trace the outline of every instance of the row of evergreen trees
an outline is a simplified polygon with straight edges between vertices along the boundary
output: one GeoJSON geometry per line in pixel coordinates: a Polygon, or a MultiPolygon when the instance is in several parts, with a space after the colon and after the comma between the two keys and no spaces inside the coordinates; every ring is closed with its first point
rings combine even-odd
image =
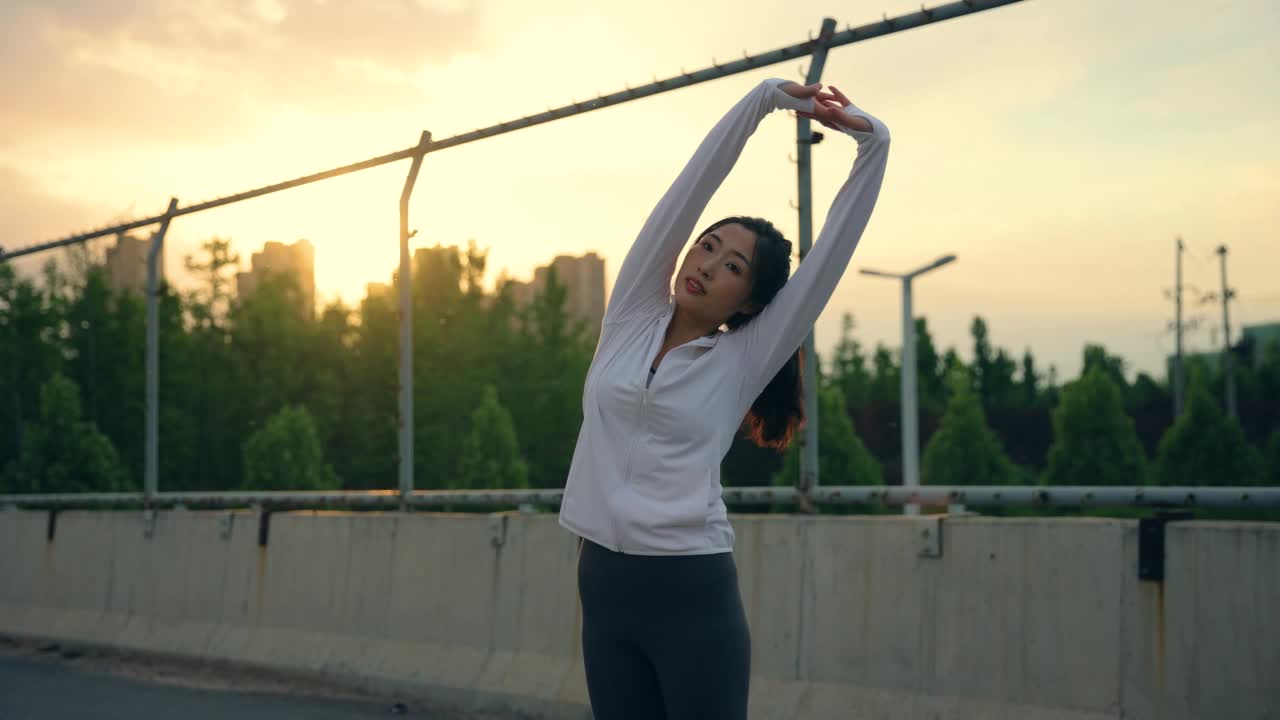
{"type": "MultiPolygon", "coordinates": [[[[1122,486],[1155,484],[1173,486],[1280,485],[1280,430],[1273,431],[1264,450],[1249,443],[1239,423],[1226,416],[1212,399],[1201,371],[1193,372],[1187,411],[1163,434],[1155,459],[1149,461],[1130,419],[1124,409],[1121,393],[1104,371],[1095,367],[1061,389],[1061,399],[1052,414],[1054,437],[1043,472],[1011,462],[1000,438],[990,428],[968,372],[956,368],[949,375],[950,400],[923,453],[921,473],[923,484],[945,486],[1022,484],[1122,486]]],[[[828,380],[820,391],[819,462],[822,474],[843,485],[841,479],[851,479],[857,484],[882,484],[882,466],[857,435],[838,387],[828,380]]],[[[799,474],[799,446],[789,449],[775,484],[794,484],[799,474]]]]}
{"type": "MultiPolygon", "coordinates": [[[[297,288],[285,277],[269,279],[248,299],[231,298],[230,280],[238,262],[226,239],[213,238],[186,264],[203,281],[191,292],[164,289],[160,304],[160,485],[163,490],[390,488],[397,484],[397,294],[368,296],[356,309],[332,303],[315,319],[301,317],[297,288]]],[[[1041,374],[1029,350],[1019,362],[991,343],[985,322],[974,319],[972,362],[964,363],[954,349],[937,353],[924,319],[916,320],[924,480],[926,484],[1199,485],[1280,484],[1280,348],[1268,348],[1260,365],[1245,364],[1238,372],[1240,421],[1224,416],[1216,402],[1222,380],[1203,368],[1192,369],[1187,411],[1174,422],[1167,387],[1145,374],[1128,383],[1122,360],[1093,345],[1085,349],[1082,377],[1059,386],[1054,369],[1041,374]]],[[[588,329],[569,321],[564,290],[553,279],[529,307],[518,308],[508,292],[487,293],[479,286],[488,257],[473,244],[467,248],[437,247],[418,255],[412,282],[415,330],[415,476],[417,488],[562,487],[581,420],[581,387],[594,347],[588,329]]],[[[111,289],[102,270],[81,255],[68,271],[49,264],[39,279],[20,278],[8,265],[0,265],[0,493],[137,490],[142,480],[145,307],[140,296],[111,289]]],[[[847,316],[841,340],[827,362],[820,362],[820,459],[823,485],[899,483],[900,466],[898,390],[901,370],[894,353],[882,345],[866,355],[847,316]]],[[[724,464],[724,483],[738,486],[793,483],[798,469],[797,447],[782,457],[737,440],[724,464]]]]}

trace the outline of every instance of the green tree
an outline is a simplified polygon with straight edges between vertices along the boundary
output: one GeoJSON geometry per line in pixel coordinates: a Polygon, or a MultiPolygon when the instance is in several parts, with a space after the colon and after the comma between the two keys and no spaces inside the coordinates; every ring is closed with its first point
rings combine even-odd
{"type": "Polygon", "coordinates": [[[842,317],[841,336],[835,348],[831,374],[832,381],[840,388],[845,398],[846,405],[852,407],[862,407],[869,399],[872,378],[866,364],[867,359],[859,342],[852,334],[856,325],[854,315],[846,312],[842,317]]]}
{"type": "MultiPolygon", "coordinates": [[[[458,421],[459,413],[470,413],[486,384],[499,384],[498,366],[511,329],[491,327],[478,280],[484,271],[485,255],[472,248],[464,254],[459,247],[438,246],[416,250],[414,257],[415,407],[415,470],[419,488],[451,488],[467,434],[466,424],[458,421]]],[[[514,401],[506,386],[501,396],[514,401]]]]}
{"type": "Polygon", "coordinates": [[[479,403],[472,414],[470,430],[464,442],[458,468],[457,487],[465,489],[508,489],[529,488],[529,467],[521,455],[513,420],[510,413],[499,401],[497,389],[492,385],[485,385],[479,403]]]}
{"type": "Polygon", "coordinates": [[[1024,352],[1021,367],[1021,378],[1018,383],[1020,404],[1025,408],[1031,408],[1036,407],[1040,399],[1040,385],[1041,377],[1036,371],[1033,354],[1028,347],[1024,352]]]}
{"type": "Polygon", "coordinates": [[[234,367],[235,377],[247,406],[241,419],[251,427],[261,423],[276,409],[292,403],[299,403],[307,396],[312,365],[301,362],[309,348],[309,326],[315,321],[302,317],[300,290],[294,277],[283,274],[268,274],[260,280],[250,296],[243,299],[231,310],[229,343],[237,362],[234,367]]]}
{"type": "Polygon", "coordinates": [[[975,316],[970,328],[974,346],[974,361],[971,369],[974,386],[983,408],[988,411],[1016,406],[1019,398],[1018,387],[1014,377],[1018,365],[1004,349],[993,350],[989,337],[988,326],[981,316],[975,316]]]}
{"type": "Polygon", "coordinates": [[[83,420],[79,390],[75,383],[57,372],[40,388],[40,410],[37,422],[27,425],[22,451],[15,471],[11,471],[21,492],[56,493],[89,492],[114,492],[127,490],[127,482],[115,448],[93,423],[83,420]]]}
{"type": "Polygon", "coordinates": [[[1280,428],[1280,339],[1264,342],[1251,338],[1240,346],[1241,352],[1235,365],[1240,419],[1248,438],[1259,446],[1265,445],[1275,428],[1280,428]]]}
{"type": "Polygon", "coordinates": [[[1159,443],[1155,474],[1161,484],[1169,486],[1229,486],[1258,484],[1262,479],[1261,460],[1255,448],[1248,443],[1239,424],[1220,410],[1209,393],[1203,372],[1193,372],[1187,390],[1187,406],[1182,416],[1170,427],[1159,443]]]}
{"type": "Polygon", "coordinates": [[[895,362],[893,353],[882,344],[877,344],[872,357],[872,364],[873,372],[870,390],[870,399],[872,403],[891,404],[896,404],[899,399],[901,378],[899,364],[895,362]]]}
{"type": "MultiPolygon", "coordinates": [[[[61,342],[64,319],[61,306],[46,289],[29,279],[20,277],[11,263],[0,262],[0,465],[17,461],[25,444],[23,434],[28,423],[40,414],[39,390],[51,376],[62,368],[64,349],[61,342]]],[[[46,266],[46,277],[56,269],[51,266],[46,266]]]]}
{"type": "Polygon", "coordinates": [[[593,350],[585,328],[566,313],[567,291],[551,271],[544,289],[518,316],[519,332],[512,337],[500,357],[502,373],[507,382],[502,394],[508,400],[524,454],[530,464],[530,482],[536,488],[563,487],[582,421],[582,391],[593,350]]]}
{"type": "Polygon", "coordinates": [[[923,483],[931,485],[996,485],[1007,484],[1011,481],[1013,469],[998,439],[988,428],[982,407],[974,393],[967,372],[954,372],[949,379],[951,395],[938,430],[931,438],[925,450],[921,470],[923,483]]]}
{"type": "Polygon", "coordinates": [[[343,434],[351,453],[339,457],[346,489],[372,489],[393,487],[396,474],[398,415],[398,317],[394,283],[390,293],[369,293],[360,304],[347,359],[349,383],[345,388],[359,388],[360,392],[346,392],[343,434]]]}
{"type": "Polygon", "coordinates": [[[301,406],[286,406],[276,413],[246,441],[243,449],[244,465],[244,488],[250,490],[330,490],[339,488],[339,480],[331,467],[324,462],[323,452],[310,411],[301,406]]]}
{"type": "Polygon", "coordinates": [[[1122,397],[1128,393],[1128,386],[1125,376],[1125,362],[1121,357],[1108,354],[1103,346],[1096,344],[1086,344],[1083,353],[1083,367],[1081,373],[1082,378],[1092,370],[1097,369],[1105,373],[1121,392],[1122,397]]]}
{"type": "Polygon", "coordinates": [[[240,256],[232,250],[230,238],[214,236],[202,243],[200,247],[204,257],[188,255],[183,258],[187,270],[204,281],[202,287],[192,293],[191,313],[194,323],[199,327],[217,322],[227,314],[232,300],[231,287],[234,280],[233,274],[240,264],[240,256]]]}
{"type": "MultiPolygon", "coordinates": [[[[846,411],[842,391],[837,387],[830,385],[819,389],[819,469],[822,485],[882,485],[881,466],[866,448],[858,436],[846,411]]],[[[800,439],[798,434],[785,453],[781,470],[774,476],[773,485],[795,486],[799,477],[800,439]]]]}
{"type": "Polygon", "coordinates": [[[1107,367],[1099,364],[1091,367],[1084,376],[1063,389],[1059,405],[1053,412],[1054,442],[1050,448],[1047,480],[1050,485],[1143,485],[1147,480],[1146,460],[1132,421],[1125,413],[1122,395],[1107,367]]]}
{"type": "MultiPolygon", "coordinates": [[[[128,476],[136,478],[143,476],[143,447],[138,437],[144,421],[145,403],[144,399],[145,309],[143,297],[135,292],[112,289],[105,267],[91,266],[81,276],[81,282],[66,306],[65,372],[80,388],[85,416],[111,441],[128,476]]],[[[166,379],[173,356],[162,354],[162,381],[166,379]]]]}
{"type": "Polygon", "coordinates": [[[915,318],[915,352],[919,406],[922,412],[936,414],[943,409],[946,398],[946,381],[944,361],[938,354],[925,317],[915,318]]]}
{"type": "Polygon", "coordinates": [[[1270,486],[1280,487],[1280,428],[1272,433],[1265,450],[1265,470],[1266,474],[1262,484],[1270,486]]]}

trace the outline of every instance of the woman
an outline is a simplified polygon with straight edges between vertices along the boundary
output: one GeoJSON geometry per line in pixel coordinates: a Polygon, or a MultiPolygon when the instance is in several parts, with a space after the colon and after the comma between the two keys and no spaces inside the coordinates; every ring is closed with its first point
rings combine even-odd
{"type": "Polygon", "coordinates": [[[875,205],[886,167],[890,133],[882,122],[852,105],[838,89],[771,79],[755,87],[720,120],[652,212],[629,251],[616,279],[583,393],[584,417],[560,509],[559,523],[579,537],[578,587],[582,610],[582,646],[589,697],[596,720],[746,718],[750,667],[750,639],[732,554],[734,536],[721,495],[719,466],[744,418],[752,439],[762,446],[784,449],[802,420],[799,347],[840,280],[875,205]],[[851,135],[857,143],[857,158],[811,251],[788,282],[791,245],[767,220],[728,217],[700,233],[676,270],[678,255],[701,213],[765,115],[784,107],[851,135]]]}

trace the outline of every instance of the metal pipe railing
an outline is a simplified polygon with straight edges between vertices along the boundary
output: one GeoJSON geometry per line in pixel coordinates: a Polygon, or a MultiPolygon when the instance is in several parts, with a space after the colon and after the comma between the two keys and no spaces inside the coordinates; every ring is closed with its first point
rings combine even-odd
{"type": "MultiPolygon", "coordinates": [[[[941,505],[1052,507],[1162,507],[1265,508],[1280,507],[1280,487],[1018,486],[819,486],[808,493],[813,504],[844,505],[863,503],[941,505]]],[[[205,507],[214,508],[265,507],[276,509],[348,508],[353,509],[398,509],[403,497],[398,489],[365,491],[261,492],[162,492],[149,499],[144,493],[81,493],[0,495],[0,508],[31,509],[56,509],[134,507],[205,507]]],[[[408,508],[451,506],[559,505],[563,491],[558,489],[499,490],[415,490],[407,497],[408,508]]],[[[728,487],[723,489],[723,500],[730,505],[796,504],[801,495],[794,487],[728,487]]]]}

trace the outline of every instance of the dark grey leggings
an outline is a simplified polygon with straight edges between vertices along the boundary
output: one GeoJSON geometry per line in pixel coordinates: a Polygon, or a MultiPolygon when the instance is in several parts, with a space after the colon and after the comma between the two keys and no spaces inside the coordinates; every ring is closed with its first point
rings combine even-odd
{"type": "Polygon", "coordinates": [[[578,566],[578,586],[583,618],[582,641],[587,687],[595,720],[746,720],[750,669],[750,636],[739,590],[736,567],[732,553],[683,556],[653,556],[616,553],[588,540],[582,541],[578,566]]]}

